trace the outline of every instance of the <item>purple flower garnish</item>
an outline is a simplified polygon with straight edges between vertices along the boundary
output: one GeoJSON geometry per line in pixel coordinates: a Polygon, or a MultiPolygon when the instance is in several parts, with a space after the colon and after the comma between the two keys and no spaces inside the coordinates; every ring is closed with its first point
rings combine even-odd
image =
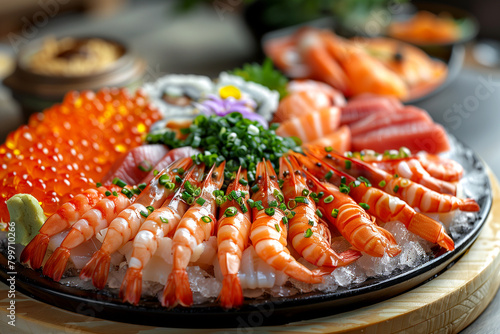
{"type": "Polygon", "coordinates": [[[231,97],[224,99],[218,96],[211,94],[207,99],[200,103],[193,103],[199,110],[200,112],[208,116],[211,115],[223,116],[235,112],[241,113],[246,118],[258,122],[266,129],[269,127],[265,119],[254,111],[257,105],[253,100],[244,98],[238,99],[231,97]]]}

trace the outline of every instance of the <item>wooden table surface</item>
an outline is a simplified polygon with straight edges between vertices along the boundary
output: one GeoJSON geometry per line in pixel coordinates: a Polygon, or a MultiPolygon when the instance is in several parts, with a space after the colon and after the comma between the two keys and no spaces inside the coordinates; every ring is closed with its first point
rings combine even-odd
{"type": "MultiPolygon", "coordinates": [[[[104,35],[126,41],[136,52],[146,59],[149,65],[146,77],[151,81],[167,73],[192,73],[216,76],[220,71],[230,69],[252,59],[256,46],[240,17],[232,14],[228,11],[222,14],[213,6],[203,7],[183,16],[173,13],[170,2],[160,1],[145,1],[139,6],[136,1],[131,1],[130,5],[112,17],[99,17],[66,15],[49,20],[48,24],[40,28],[32,39],[52,35],[104,35]]],[[[443,124],[451,133],[474,149],[487,163],[495,175],[500,176],[500,157],[498,146],[500,139],[500,111],[500,69],[496,68],[487,69],[478,67],[471,62],[467,62],[455,81],[437,95],[417,104],[428,111],[435,120],[443,124]]],[[[23,124],[19,109],[6,90],[0,85],[0,142],[4,139],[8,132],[23,124]]],[[[500,294],[497,294],[490,305],[478,319],[462,332],[466,334],[475,333],[497,333],[500,326],[500,294]]],[[[8,41],[4,39],[3,43],[8,47],[8,41]]]]}

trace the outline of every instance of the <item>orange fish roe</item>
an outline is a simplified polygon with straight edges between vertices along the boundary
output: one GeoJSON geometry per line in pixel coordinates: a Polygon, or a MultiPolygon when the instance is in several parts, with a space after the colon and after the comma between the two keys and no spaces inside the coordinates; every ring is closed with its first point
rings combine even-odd
{"type": "Polygon", "coordinates": [[[0,221],[9,222],[9,216],[5,201],[16,193],[29,193],[39,200],[46,215],[54,213],[60,205],[99,181],[119,156],[130,149],[141,144],[151,124],[160,118],[159,112],[148,104],[147,99],[139,92],[131,96],[126,89],[103,89],[96,93],[90,92],[71,92],[66,95],[63,102],[31,117],[28,125],[22,126],[8,136],[5,144],[0,146],[0,221]]]}

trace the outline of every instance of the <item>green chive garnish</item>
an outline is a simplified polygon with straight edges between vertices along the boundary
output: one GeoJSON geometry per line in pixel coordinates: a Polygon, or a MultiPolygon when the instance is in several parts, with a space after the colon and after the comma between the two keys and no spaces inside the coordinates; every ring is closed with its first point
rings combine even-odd
{"type": "Polygon", "coordinates": [[[274,207],[274,208],[278,206],[278,205],[277,201],[273,200],[269,202],[269,207],[274,207]]]}
{"type": "Polygon", "coordinates": [[[251,199],[248,199],[247,202],[249,204],[250,208],[254,208],[255,204],[255,201],[251,199]]]}
{"type": "Polygon", "coordinates": [[[251,187],[252,192],[254,192],[254,193],[258,191],[259,190],[259,186],[260,185],[256,184],[255,185],[251,187]]]}
{"type": "Polygon", "coordinates": [[[113,196],[117,197],[118,195],[119,194],[115,191],[112,192],[113,196]]]}
{"type": "Polygon", "coordinates": [[[208,216],[202,216],[201,218],[204,223],[208,223],[212,222],[212,219],[208,216]]]}
{"type": "Polygon", "coordinates": [[[165,186],[168,182],[170,178],[169,177],[167,174],[164,174],[159,177],[158,182],[160,185],[165,186]]]}
{"type": "Polygon", "coordinates": [[[106,191],[105,194],[105,196],[110,196],[113,194],[109,191],[106,191]]]}
{"type": "Polygon", "coordinates": [[[305,233],[304,236],[305,238],[309,238],[313,235],[313,231],[309,228],[308,228],[305,233]]]}
{"type": "Polygon", "coordinates": [[[272,216],[275,214],[275,209],[271,207],[269,208],[268,208],[264,210],[267,215],[272,216]]]}
{"type": "Polygon", "coordinates": [[[316,209],[316,213],[315,211],[316,215],[318,215],[321,219],[323,216],[323,215],[319,209],[316,209]]]}
{"type": "Polygon", "coordinates": [[[145,160],[143,160],[138,166],[139,169],[144,172],[149,172],[151,171],[153,167],[149,161],[145,160]]]}
{"type": "Polygon", "coordinates": [[[311,226],[314,226],[314,221],[313,220],[309,220],[308,224],[311,226]]]}
{"type": "Polygon", "coordinates": [[[149,213],[147,212],[141,211],[140,213],[143,217],[147,218],[149,215],[149,213]]]}
{"type": "Polygon", "coordinates": [[[237,213],[237,208],[233,206],[232,206],[230,207],[229,207],[225,210],[224,215],[226,215],[228,217],[232,217],[236,215],[237,213]]]}
{"type": "Polygon", "coordinates": [[[384,180],[381,181],[377,184],[381,187],[385,187],[386,185],[386,181],[384,180]]]}
{"type": "Polygon", "coordinates": [[[350,160],[346,160],[345,163],[345,168],[347,169],[351,169],[352,162],[350,160]]]}
{"type": "Polygon", "coordinates": [[[102,186],[102,183],[98,182],[97,181],[96,186],[98,188],[102,186]]]}
{"type": "Polygon", "coordinates": [[[121,193],[128,197],[129,199],[133,197],[134,194],[132,192],[125,188],[124,187],[121,191],[121,193]]]}
{"type": "Polygon", "coordinates": [[[170,221],[166,218],[160,216],[160,221],[163,223],[168,224],[169,222],[170,221]]]}
{"type": "Polygon", "coordinates": [[[201,206],[207,201],[201,197],[199,197],[196,201],[196,203],[200,205],[201,206]]]}
{"type": "Polygon", "coordinates": [[[334,172],[330,170],[325,176],[325,179],[328,180],[332,177],[334,173],[332,173],[334,172]]]}
{"type": "Polygon", "coordinates": [[[330,146],[326,146],[328,147],[325,147],[325,151],[328,152],[334,151],[332,150],[334,149],[330,146]]]}
{"type": "Polygon", "coordinates": [[[275,224],[275,229],[278,231],[276,232],[280,232],[280,229],[279,224],[275,224]]]}
{"type": "Polygon", "coordinates": [[[395,185],[393,189],[394,193],[397,193],[399,189],[399,185],[395,185]]]}
{"type": "Polygon", "coordinates": [[[324,203],[331,203],[334,199],[335,198],[331,195],[330,195],[324,199],[324,203]]]}
{"type": "Polygon", "coordinates": [[[127,184],[122,180],[116,177],[116,178],[113,179],[112,183],[122,188],[126,186],[127,184]]]}
{"type": "Polygon", "coordinates": [[[239,183],[244,186],[248,185],[248,181],[243,178],[240,178],[239,183]]]}
{"type": "Polygon", "coordinates": [[[359,203],[359,207],[360,205],[363,209],[368,210],[370,209],[370,206],[368,204],[364,203],[359,203]]]}
{"type": "Polygon", "coordinates": [[[155,169],[153,172],[153,175],[156,176],[159,174],[159,171],[155,169]]]}
{"type": "Polygon", "coordinates": [[[287,205],[288,209],[293,210],[296,206],[297,208],[297,202],[294,200],[292,199],[288,201],[287,205]]]}
{"type": "Polygon", "coordinates": [[[285,215],[284,217],[283,215],[282,220],[284,224],[288,224],[288,219],[285,215]]]}
{"type": "Polygon", "coordinates": [[[331,213],[331,215],[333,218],[337,218],[339,210],[337,209],[333,209],[331,213]]]}
{"type": "Polygon", "coordinates": [[[141,191],[145,189],[147,185],[146,183],[142,183],[138,185],[138,187],[141,191]]]}

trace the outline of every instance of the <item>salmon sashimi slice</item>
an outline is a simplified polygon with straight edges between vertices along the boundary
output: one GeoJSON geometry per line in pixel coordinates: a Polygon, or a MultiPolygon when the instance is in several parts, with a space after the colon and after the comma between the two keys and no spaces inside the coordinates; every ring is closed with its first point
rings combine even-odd
{"type": "Polygon", "coordinates": [[[299,117],[305,114],[331,106],[330,100],[326,94],[320,91],[313,91],[303,91],[292,93],[284,97],[280,102],[277,110],[274,116],[273,122],[282,122],[290,119],[294,117],[299,117]]]}
{"type": "Polygon", "coordinates": [[[167,154],[168,150],[166,146],[159,144],[153,144],[151,145],[144,145],[134,148],[127,152],[120,158],[114,162],[107,174],[103,177],[102,182],[105,185],[109,185],[115,177],[119,178],[129,185],[136,185],[147,176],[156,164],[167,154]]]}
{"type": "Polygon", "coordinates": [[[364,149],[371,149],[380,152],[392,149],[398,149],[403,146],[407,147],[411,152],[426,151],[431,154],[435,154],[449,150],[450,146],[446,132],[442,126],[434,123],[430,123],[426,121],[415,122],[393,125],[382,128],[352,137],[352,149],[355,151],[360,151],[364,149]]]}
{"type": "Polygon", "coordinates": [[[345,98],[341,92],[335,89],[331,86],[325,83],[319,81],[311,80],[292,80],[287,85],[287,90],[290,94],[292,93],[304,91],[319,91],[325,94],[329,97],[330,101],[330,106],[345,106],[346,102],[345,98]]]}
{"type": "Polygon", "coordinates": [[[328,52],[324,44],[320,35],[317,31],[309,31],[301,35],[297,44],[304,61],[309,67],[311,72],[311,76],[324,82],[339,90],[345,95],[350,95],[349,84],[348,78],[339,64],[328,52]]]}
{"type": "Polygon", "coordinates": [[[341,125],[348,124],[358,121],[364,118],[373,113],[382,112],[389,113],[394,112],[402,108],[404,106],[401,103],[395,104],[394,100],[383,96],[375,96],[370,98],[356,99],[350,101],[343,107],[341,107],[341,125]]]}
{"type": "Polygon", "coordinates": [[[349,126],[345,125],[339,128],[333,132],[323,137],[311,142],[304,145],[307,146],[313,146],[330,147],[337,152],[342,154],[347,151],[350,151],[351,147],[351,132],[349,126]]]}
{"type": "Polygon", "coordinates": [[[412,106],[407,106],[396,112],[388,113],[381,111],[371,114],[364,118],[350,125],[352,136],[356,136],[389,126],[394,125],[422,121],[432,123],[432,119],[425,110],[412,106]]]}
{"type": "Polygon", "coordinates": [[[296,117],[283,122],[276,131],[279,136],[286,137],[294,136],[300,139],[304,143],[310,142],[329,134],[338,128],[340,120],[340,110],[336,107],[331,107],[309,113],[301,117],[296,117]]]}

